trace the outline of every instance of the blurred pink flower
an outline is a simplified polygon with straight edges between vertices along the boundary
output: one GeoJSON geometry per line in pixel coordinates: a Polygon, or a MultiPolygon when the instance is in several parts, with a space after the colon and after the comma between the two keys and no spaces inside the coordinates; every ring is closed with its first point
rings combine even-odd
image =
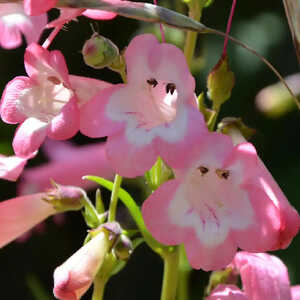
{"type": "Polygon", "coordinates": [[[0,178],[12,181],[16,181],[22,172],[27,161],[27,159],[22,158],[15,156],[5,156],[0,154],[0,178]]]}
{"type": "Polygon", "coordinates": [[[248,251],[259,252],[283,248],[287,246],[299,230],[300,218],[295,209],[291,206],[274,180],[259,159],[253,146],[249,143],[244,143],[234,146],[228,136],[216,133],[210,133],[193,149],[187,154],[194,159],[185,169],[175,169],[175,179],[167,182],[157,189],[143,204],[142,211],[146,225],[155,238],[163,244],[174,245],[184,243],[188,259],[192,267],[197,269],[212,270],[223,268],[232,261],[238,247],[248,251]]]}
{"type": "Polygon", "coordinates": [[[7,49],[10,49],[18,47],[22,44],[22,33],[24,34],[27,44],[34,43],[38,42],[40,36],[47,23],[47,14],[42,14],[39,16],[28,16],[24,11],[23,4],[15,3],[5,3],[0,5],[0,46],[7,49]]]}
{"type": "Polygon", "coordinates": [[[66,142],[60,142],[51,140],[47,140],[44,149],[50,160],[48,163],[34,168],[25,169],[18,190],[20,194],[36,193],[37,192],[44,191],[51,186],[50,180],[53,179],[54,181],[64,185],[72,185],[82,187],[84,190],[98,186],[94,182],[87,180],[83,180],[82,177],[86,175],[94,175],[103,177],[109,179],[113,179],[114,173],[108,160],[107,161],[104,145],[104,143],[93,144],[82,146],[76,146],[66,142]]]}
{"type": "Polygon", "coordinates": [[[116,172],[127,177],[135,177],[141,175],[151,167],[159,155],[172,167],[184,166],[189,160],[189,155],[183,155],[207,130],[203,117],[196,107],[194,92],[195,82],[190,72],[182,51],[173,45],[158,42],[155,36],[148,34],[136,36],[130,43],[125,52],[125,56],[127,67],[127,83],[115,85],[114,87],[106,89],[82,107],[80,129],[83,134],[92,137],[99,137],[108,136],[107,143],[107,154],[116,172]]]}
{"type": "Polygon", "coordinates": [[[82,295],[86,292],[91,285],[98,271],[101,266],[108,251],[110,243],[106,234],[102,231],[77,251],[66,261],[62,265],[55,269],[54,276],[54,288],[53,290],[55,297],[61,300],[75,300],[80,299],[82,295]]]}

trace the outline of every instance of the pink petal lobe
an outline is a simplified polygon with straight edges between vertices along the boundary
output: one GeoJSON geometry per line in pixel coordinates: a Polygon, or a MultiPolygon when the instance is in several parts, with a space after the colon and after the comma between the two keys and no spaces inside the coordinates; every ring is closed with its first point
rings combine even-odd
{"type": "Polygon", "coordinates": [[[123,85],[114,85],[113,87],[105,89],[98,94],[92,99],[83,105],[80,110],[80,130],[84,135],[95,138],[96,137],[102,137],[110,135],[116,133],[121,130],[125,126],[120,122],[116,122],[112,120],[107,116],[106,107],[109,101],[111,96],[114,92],[119,90],[123,85]]]}
{"type": "Polygon", "coordinates": [[[60,16],[56,19],[47,24],[47,28],[62,26],[67,23],[71,21],[81,15],[85,10],[86,9],[82,9],[64,8],[60,8],[60,16]]]}
{"type": "Polygon", "coordinates": [[[27,158],[31,158],[39,148],[43,142],[47,134],[48,124],[37,119],[33,118],[27,118],[17,129],[14,138],[13,143],[13,147],[16,154],[21,157],[27,158]]]}
{"type": "Polygon", "coordinates": [[[233,285],[229,285],[219,284],[212,292],[209,297],[206,298],[206,300],[251,300],[245,294],[245,293],[235,286],[233,285]]]}
{"type": "Polygon", "coordinates": [[[256,253],[239,252],[235,255],[234,264],[239,271],[242,279],[243,288],[250,300],[263,300],[267,299],[278,300],[291,300],[290,284],[287,269],[285,266],[277,257],[263,253],[256,253]]]}
{"type": "Polygon", "coordinates": [[[80,121],[79,119],[80,115],[79,114],[79,110],[75,98],[72,98],[62,109],[59,115],[53,118],[49,125],[47,133],[49,137],[58,140],[62,140],[70,138],[76,134],[79,129],[79,125],[80,121]]]}
{"type": "Polygon", "coordinates": [[[139,176],[143,174],[152,167],[156,160],[158,156],[152,144],[146,145],[136,145],[128,141],[123,131],[119,133],[108,137],[107,142],[107,156],[110,161],[112,166],[117,173],[123,176],[131,178],[139,176]]]}
{"type": "Polygon", "coordinates": [[[0,178],[12,181],[16,181],[22,172],[27,161],[27,159],[22,158],[15,156],[11,156],[7,157],[3,155],[0,155],[0,178]]]}
{"type": "Polygon", "coordinates": [[[45,194],[36,194],[24,196],[19,197],[7,200],[0,203],[0,247],[2,247],[9,243],[51,215],[55,213],[53,206],[49,204],[42,200],[45,194]]]}
{"type": "Polygon", "coordinates": [[[2,22],[0,18],[0,34],[1,32],[0,39],[0,46],[6,49],[13,49],[19,47],[22,43],[22,37],[20,31],[17,27],[18,26],[8,26],[3,23],[2,22]]]}
{"type": "Polygon", "coordinates": [[[0,112],[2,120],[7,123],[11,124],[15,124],[20,123],[24,121],[26,117],[18,108],[18,100],[22,92],[27,89],[31,87],[32,81],[28,77],[20,76],[16,77],[7,84],[3,93],[1,100],[0,112]]]}

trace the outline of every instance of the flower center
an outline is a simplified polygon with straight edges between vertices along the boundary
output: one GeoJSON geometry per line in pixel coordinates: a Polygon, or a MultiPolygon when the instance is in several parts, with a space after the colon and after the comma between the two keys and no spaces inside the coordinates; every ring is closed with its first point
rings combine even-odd
{"type": "Polygon", "coordinates": [[[159,81],[155,78],[151,78],[146,80],[142,95],[139,102],[136,107],[135,115],[138,122],[138,126],[147,129],[151,129],[160,125],[165,124],[171,122],[175,118],[176,114],[177,91],[175,83],[170,83],[159,81]]]}
{"type": "Polygon", "coordinates": [[[73,95],[73,93],[69,88],[65,87],[64,82],[60,80],[60,78],[54,75],[48,76],[42,76],[46,78],[39,78],[39,84],[35,85],[30,88],[23,90],[19,100],[18,105],[19,110],[29,117],[34,117],[47,122],[60,113],[65,104],[70,100],[73,95]]]}

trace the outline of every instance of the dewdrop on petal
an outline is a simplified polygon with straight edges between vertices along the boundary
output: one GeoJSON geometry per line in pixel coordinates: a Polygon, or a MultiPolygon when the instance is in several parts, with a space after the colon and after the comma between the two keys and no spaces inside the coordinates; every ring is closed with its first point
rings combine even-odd
{"type": "Polygon", "coordinates": [[[110,40],[102,36],[95,32],[90,39],[86,41],[83,47],[82,52],[83,58],[85,63],[89,66],[96,69],[100,69],[108,66],[112,64],[115,59],[119,56],[119,51],[117,46],[110,40]]]}

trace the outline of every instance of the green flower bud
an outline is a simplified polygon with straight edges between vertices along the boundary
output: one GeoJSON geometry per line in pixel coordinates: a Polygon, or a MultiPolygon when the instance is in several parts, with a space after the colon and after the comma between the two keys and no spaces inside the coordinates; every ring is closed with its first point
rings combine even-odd
{"type": "Polygon", "coordinates": [[[212,101],[214,107],[218,107],[230,98],[232,89],[234,85],[235,81],[234,74],[229,68],[228,60],[228,56],[226,55],[221,57],[219,61],[209,74],[207,80],[207,86],[208,90],[207,95],[212,101]]]}
{"type": "Polygon", "coordinates": [[[46,195],[43,200],[44,200],[50,204],[59,212],[70,211],[74,211],[82,209],[83,205],[83,201],[86,196],[86,195],[85,191],[80,188],[73,186],[66,186],[60,185],[54,182],[52,182],[52,183],[54,187],[47,192],[46,195]]]}
{"type": "Polygon", "coordinates": [[[83,47],[82,52],[83,58],[85,63],[89,66],[96,69],[100,69],[111,65],[114,60],[119,56],[119,51],[117,46],[110,40],[102,36],[95,32],[90,39],[86,41],[83,47]]]}

